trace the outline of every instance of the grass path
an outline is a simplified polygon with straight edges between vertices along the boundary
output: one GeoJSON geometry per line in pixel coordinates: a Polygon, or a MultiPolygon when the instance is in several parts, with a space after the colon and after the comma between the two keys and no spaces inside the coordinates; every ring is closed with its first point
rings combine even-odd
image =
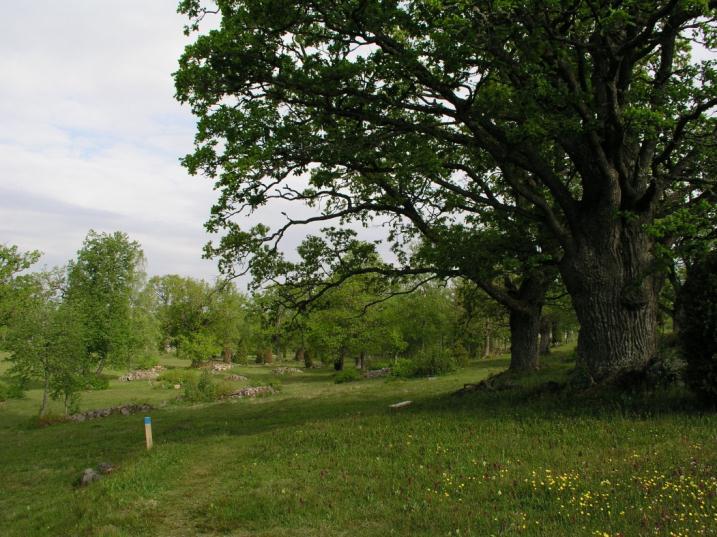
{"type": "MultiPolygon", "coordinates": [[[[548,379],[561,379],[570,366],[563,354],[556,354],[536,377],[521,381],[521,387],[503,392],[451,396],[464,382],[475,382],[505,367],[505,360],[480,361],[457,373],[434,380],[386,381],[380,379],[335,385],[330,371],[318,370],[287,378],[279,395],[256,400],[193,406],[171,405],[153,412],[156,448],[148,454],[143,448],[141,416],[117,417],[77,424],[62,424],[39,430],[24,427],[31,401],[10,401],[0,411],[0,484],[0,536],[64,535],[113,536],[234,536],[541,535],[716,535],[717,524],[717,417],[692,409],[683,394],[660,395],[659,401],[608,395],[578,404],[568,397],[537,392],[533,387],[548,379]],[[85,489],[74,489],[70,482],[84,468],[107,460],[119,466],[113,475],[85,489]],[[389,403],[411,398],[415,404],[398,412],[387,409],[389,403]]],[[[258,380],[271,378],[267,368],[239,367],[234,371],[258,380]]],[[[146,387],[124,385],[133,398],[146,387]]],[[[122,388],[98,394],[118,396],[122,388]]]]}

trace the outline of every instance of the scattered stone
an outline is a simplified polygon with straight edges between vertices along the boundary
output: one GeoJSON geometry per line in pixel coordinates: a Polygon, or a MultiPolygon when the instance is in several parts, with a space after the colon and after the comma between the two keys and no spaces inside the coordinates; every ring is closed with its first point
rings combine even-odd
{"type": "Polygon", "coordinates": [[[291,367],[279,367],[272,370],[273,374],[278,375],[286,375],[301,374],[304,372],[300,369],[291,367]]]}
{"type": "Polygon", "coordinates": [[[113,472],[115,468],[112,464],[106,462],[102,462],[104,463],[100,463],[97,467],[97,470],[100,474],[105,475],[107,475],[113,472]]]}
{"type": "Polygon", "coordinates": [[[381,369],[373,370],[369,370],[364,373],[365,378],[369,379],[383,377],[391,375],[391,368],[383,368],[381,369]]]}
{"type": "Polygon", "coordinates": [[[274,388],[270,386],[259,386],[255,387],[249,387],[243,388],[232,393],[226,396],[226,398],[238,399],[239,398],[251,398],[266,394],[274,394],[275,392],[274,388]]]}
{"type": "Polygon", "coordinates": [[[158,365],[149,369],[143,370],[139,370],[131,371],[117,379],[122,382],[126,382],[140,380],[154,380],[158,378],[161,373],[166,369],[163,365],[158,365]]]}
{"type": "Polygon", "coordinates": [[[404,401],[390,405],[389,404],[389,408],[394,409],[400,409],[411,405],[413,401],[407,400],[409,401],[404,401]]]}
{"type": "Polygon", "coordinates": [[[249,379],[245,376],[236,374],[231,374],[226,377],[226,380],[233,381],[245,381],[249,379]]]}
{"type": "Polygon", "coordinates": [[[144,412],[152,409],[152,406],[147,404],[126,404],[108,408],[90,410],[72,415],[67,418],[71,421],[78,422],[106,417],[112,415],[120,414],[126,416],[137,413],[144,412]]]}
{"type": "Polygon", "coordinates": [[[181,389],[181,384],[174,384],[173,387],[176,391],[177,390],[181,389]]]}
{"type": "Polygon", "coordinates": [[[95,470],[91,468],[86,468],[83,473],[79,479],[79,486],[86,486],[90,484],[95,481],[99,480],[102,477],[95,470]]]}
{"type": "Polygon", "coordinates": [[[484,380],[476,384],[472,383],[464,384],[463,388],[454,393],[454,395],[461,396],[472,392],[481,391],[503,391],[515,388],[516,386],[507,375],[500,373],[484,380]]]}
{"type": "Polygon", "coordinates": [[[233,364],[224,362],[208,362],[200,367],[211,370],[212,373],[217,373],[226,371],[230,370],[233,366],[233,364]]]}

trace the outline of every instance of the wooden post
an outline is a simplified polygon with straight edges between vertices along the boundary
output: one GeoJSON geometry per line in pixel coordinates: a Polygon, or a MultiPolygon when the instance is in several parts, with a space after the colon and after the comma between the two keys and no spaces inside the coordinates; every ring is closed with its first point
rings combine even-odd
{"type": "Polygon", "coordinates": [[[146,441],[147,449],[149,450],[153,447],[152,428],[152,422],[151,417],[148,416],[144,418],[145,430],[146,441]]]}

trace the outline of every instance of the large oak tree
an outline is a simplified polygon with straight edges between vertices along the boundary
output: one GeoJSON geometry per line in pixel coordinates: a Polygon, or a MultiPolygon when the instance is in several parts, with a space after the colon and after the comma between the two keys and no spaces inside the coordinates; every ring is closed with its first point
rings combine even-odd
{"type": "Polygon", "coordinates": [[[710,169],[715,133],[715,61],[694,56],[690,47],[715,47],[715,0],[535,0],[529,1],[227,0],[206,4],[200,0],[183,0],[179,9],[190,17],[188,31],[197,30],[208,13],[218,15],[216,30],[201,34],[182,56],[176,78],[178,100],[189,103],[199,120],[195,152],[184,160],[190,171],[214,178],[220,194],[207,227],[226,233],[214,251],[223,257],[225,266],[240,260],[263,266],[276,243],[291,226],[322,221],[365,223],[378,216],[389,223],[389,237],[401,261],[396,271],[423,270],[406,246],[418,237],[446,251],[444,267],[472,278],[467,260],[480,261],[481,253],[467,251],[484,229],[484,215],[493,212],[535,223],[549,238],[548,251],[556,249],[559,268],[581,324],[578,352],[580,364],[598,381],[645,364],[655,353],[657,295],[660,279],[655,261],[655,236],[647,231],[655,220],[684,205],[711,195],[715,184],[710,169]],[[291,220],[271,232],[265,225],[241,230],[234,217],[278,198],[317,206],[317,216],[291,220]],[[306,188],[296,179],[304,173],[311,178],[306,188]]]}

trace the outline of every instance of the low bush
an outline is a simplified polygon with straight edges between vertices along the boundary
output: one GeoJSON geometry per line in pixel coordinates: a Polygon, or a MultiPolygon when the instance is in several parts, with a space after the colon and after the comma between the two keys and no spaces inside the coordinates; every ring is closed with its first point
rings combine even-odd
{"type": "Polygon", "coordinates": [[[204,371],[201,375],[198,380],[194,379],[194,378],[185,382],[184,386],[183,399],[188,402],[194,403],[203,402],[210,402],[216,400],[218,396],[217,386],[208,371],[204,371]]]}
{"type": "Polygon", "coordinates": [[[6,383],[0,383],[0,402],[12,399],[22,399],[24,396],[24,390],[22,384],[15,382],[6,383]]]}
{"type": "Polygon", "coordinates": [[[360,372],[355,369],[344,369],[334,375],[334,382],[338,384],[349,382],[357,381],[362,378],[360,372]]]}
{"type": "Polygon", "coordinates": [[[402,358],[397,360],[392,367],[391,372],[391,376],[399,378],[412,378],[417,376],[417,369],[416,364],[413,360],[406,358],[402,358]]]}
{"type": "Polygon", "coordinates": [[[169,387],[171,387],[177,384],[183,385],[192,381],[196,382],[198,378],[198,372],[194,370],[182,369],[170,369],[163,372],[158,378],[158,380],[164,383],[169,387]]]}
{"type": "Polygon", "coordinates": [[[92,375],[86,379],[86,389],[92,391],[98,391],[105,390],[109,388],[109,377],[101,374],[99,375],[92,375]]]}
{"type": "Polygon", "coordinates": [[[231,384],[233,383],[222,381],[216,384],[216,398],[220,399],[234,393],[237,389],[236,385],[231,384]]]}
{"type": "Polygon", "coordinates": [[[687,363],[686,374],[686,383],[705,402],[717,405],[717,250],[713,250],[692,265],[688,271],[686,280],[679,294],[680,309],[679,314],[679,338],[682,355],[687,363]]]}
{"type": "Polygon", "coordinates": [[[465,367],[469,364],[470,356],[471,358],[469,351],[460,342],[455,345],[451,351],[454,363],[456,365],[460,367],[465,367]]]}
{"type": "Polygon", "coordinates": [[[367,370],[379,370],[387,368],[393,368],[393,360],[374,360],[369,360],[367,370]]]}
{"type": "Polygon", "coordinates": [[[682,383],[687,365],[682,356],[680,349],[674,343],[661,346],[655,359],[650,362],[645,372],[647,387],[654,388],[666,388],[671,386],[678,385],[682,383]]]}
{"type": "Polygon", "coordinates": [[[140,355],[134,358],[132,362],[132,366],[134,369],[145,370],[150,369],[155,366],[159,365],[160,361],[158,356],[151,354],[143,354],[145,355],[140,355]]]}
{"type": "Polygon", "coordinates": [[[392,376],[400,378],[406,378],[432,376],[437,376],[449,373],[456,369],[456,361],[452,354],[448,351],[420,351],[414,357],[399,359],[392,367],[392,376]]]}

